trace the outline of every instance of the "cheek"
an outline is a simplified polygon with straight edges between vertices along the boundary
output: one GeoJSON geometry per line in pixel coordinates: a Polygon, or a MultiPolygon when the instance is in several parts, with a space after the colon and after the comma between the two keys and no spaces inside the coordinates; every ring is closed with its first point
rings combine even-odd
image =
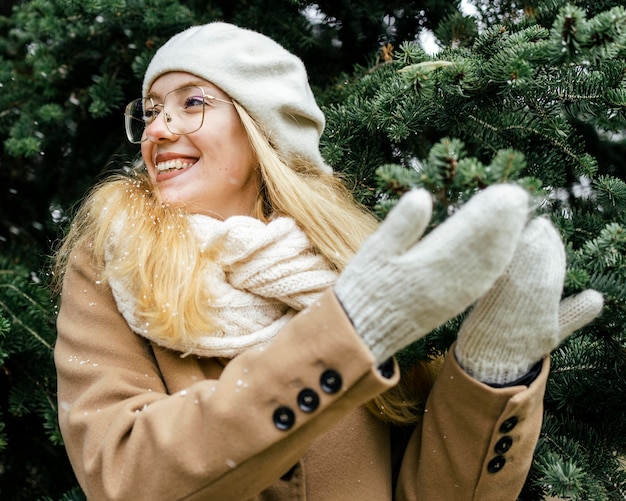
{"type": "Polygon", "coordinates": [[[233,133],[234,140],[230,143],[234,145],[233,152],[238,160],[238,165],[237,174],[239,177],[246,178],[251,176],[256,169],[257,162],[256,157],[250,144],[247,136],[241,127],[233,133]]]}
{"type": "Polygon", "coordinates": [[[230,182],[233,184],[244,186],[255,180],[258,175],[258,170],[256,166],[255,158],[251,151],[242,148],[238,153],[237,160],[238,158],[237,164],[233,169],[227,172],[227,176],[230,182]]]}
{"type": "Polygon", "coordinates": [[[141,155],[146,167],[149,176],[152,181],[155,181],[156,177],[156,173],[153,165],[152,158],[152,149],[151,144],[146,140],[141,146],[141,155]]]}
{"type": "Polygon", "coordinates": [[[145,163],[150,166],[152,165],[151,159],[152,157],[152,150],[151,143],[148,141],[144,141],[141,145],[141,155],[145,163]]]}

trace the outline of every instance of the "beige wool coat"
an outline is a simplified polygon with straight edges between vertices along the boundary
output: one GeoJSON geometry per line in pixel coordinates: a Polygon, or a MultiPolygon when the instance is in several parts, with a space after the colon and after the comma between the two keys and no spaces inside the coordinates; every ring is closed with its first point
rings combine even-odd
{"type": "Polygon", "coordinates": [[[55,351],[60,426],[73,469],[88,499],[148,501],[200,500],[363,501],[515,500],[526,478],[542,420],[542,401],[548,370],[547,359],[538,378],[531,385],[494,389],[468,377],[449,355],[430,395],[422,424],[413,429],[398,431],[374,417],[361,405],[398,382],[398,369],[387,379],[376,370],[372,356],[355,331],[331,290],[327,291],[315,305],[295,316],[266,348],[252,349],[229,361],[186,356],[162,349],[132,332],[117,309],[108,285],[101,283],[87,255],[77,255],[72,262],[64,280],[55,351]]]}

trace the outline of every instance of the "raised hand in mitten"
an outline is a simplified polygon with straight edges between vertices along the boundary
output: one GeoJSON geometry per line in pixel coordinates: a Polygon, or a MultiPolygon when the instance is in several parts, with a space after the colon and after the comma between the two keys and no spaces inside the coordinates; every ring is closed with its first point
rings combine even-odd
{"type": "Polygon", "coordinates": [[[566,265],[564,246],[556,229],[547,219],[537,218],[530,222],[523,233],[511,264],[486,295],[479,300],[462,325],[455,348],[455,355],[461,366],[476,379],[491,384],[508,384],[523,376],[539,361],[556,348],[569,335],[594,319],[601,312],[603,301],[601,295],[592,289],[561,301],[566,265]]]}
{"type": "Polygon", "coordinates": [[[455,214],[422,239],[423,234],[430,220],[432,208],[432,197],[426,190],[416,190],[405,194],[380,227],[364,244],[337,280],[334,291],[358,333],[372,352],[378,363],[383,362],[396,352],[463,311],[488,291],[510,262],[528,215],[528,195],[522,188],[512,185],[502,184],[492,186],[476,195],[455,214]]]}

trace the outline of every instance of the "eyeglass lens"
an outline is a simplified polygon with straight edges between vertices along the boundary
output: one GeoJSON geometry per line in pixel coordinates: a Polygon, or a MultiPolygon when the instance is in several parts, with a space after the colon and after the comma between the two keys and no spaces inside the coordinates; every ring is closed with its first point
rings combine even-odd
{"type": "Polygon", "coordinates": [[[174,134],[188,134],[197,130],[201,127],[204,119],[205,95],[202,88],[193,86],[180,88],[170,92],[164,97],[162,105],[155,103],[152,98],[143,98],[137,99],[128,104],[125,113],[125,120],[126,132],[129,140],[134,143],[141,143],[145,138],[145,128],[153,122],[162,113],[168,130],[174,134]]]}

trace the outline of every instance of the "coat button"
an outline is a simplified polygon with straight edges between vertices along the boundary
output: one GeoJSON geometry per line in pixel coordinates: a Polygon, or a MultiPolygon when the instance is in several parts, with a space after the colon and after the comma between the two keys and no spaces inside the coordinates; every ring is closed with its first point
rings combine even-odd
{"type": "Polygon", "coordinates": [[[507,452],[511,447],[513,442],[512,438],[509,436],[504,436],[497,442],[494,448],[495,452],[498,454],[503,454],[507,452]]]}
{"type": "Polygon", "coordinates": [[[325,393],[332,394],[336,393],[341,389],[342,385],[342,379],[339,373],[332,369],[327,369],[321,376],[320,381],[320,385],[322,389],[325,393]]]}
{"type": "Polygon", "coordinates": [[[518,419],[515,415],[503,421],[499,429],[501,433],[507,433],[511,431],[518,423],[518,419]]]}
{"type": "Polygon", "coordinates": [[[389,379],[394,376],[394,361],[392,356],[378,366],[378,370],[382,377],[389,379]]]}
{"type": "Polygon", "coordinates": [[[281,406],[274,411],[273,417],[273,421],[277,429],[284,431],[288,430],[294,425],[295,421],[295,415],[292,409],[285,406],[281,406]]]}
{"type": "Polygon", "coordinates": [[[297,400],[299,408],[304,412],[311,412],[315,411],[318,407],[320,402],[318,394],[313,390],[308,388],[304,388],[298,395],[297,400]]]}
{"type": "Polygon", "coordinates": [[[487,470],[491,473],[496,473],[500,471],[504,466],[506,462],[506,460],[504,456],[496,456],[489,462],[487,466],[487,470]]]}

